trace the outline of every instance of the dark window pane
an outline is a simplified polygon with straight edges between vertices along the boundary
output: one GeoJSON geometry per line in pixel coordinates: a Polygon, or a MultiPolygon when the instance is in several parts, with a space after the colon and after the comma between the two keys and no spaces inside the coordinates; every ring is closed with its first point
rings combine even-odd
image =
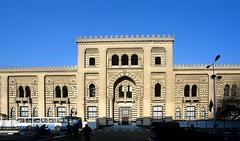
{"type": "Polygon", "coordinates": [[[128,65],[128,57],[125,53],[123,56],[122,54],[122,65],[128,65]]]}
{"type": "Polygon", "coordinates": [[[56,93],[55,97],[57,98],[61,98],[61,91],[60,86],[56,86],[55,91],[55,95],[56,93]]]}
{"type": "Polygon", "coordinates": [[[95,58],[90,58],[89,61],[89,65],[95,65],[95,58]]]}
{"type": "Polygon", "coordinates": [[[118,55],[113,55],[112,58],[112,65],[114,66],[115,65],[119,65],[119,59],[118,55]]]}
{"type": "Polygon", "coordinates": [[[185,97],[189,97],[190,86],[188,85],[186,85],[184,89],[184,95],[185,97]]]}
{"type": "Polygon", "coordinates": [[[161,57],[155,57],[155,63],[156,65],[160,65],[161,63],[161,57]]]}
{"type": "Polygon", "coordinates": [[[155,97],[160,97],[161,95],[161,86],[158,82],[155,86],[155,97]]]}
{"type": "Polygon", "coordinates": [[[68,90],[67,86],[63,86],[63,98],[69,97],[68,96],[68,90]]]}
{"type": "Polygon", "coordinates": [[[134,53],[131,57],[131,65],[138,65],[138,56],[135,54],[134,53]]]}
{"type": "Polygon", "coordinates": [[[198,86],[194,85],[192,87],[192,97],[196,97],[197,95],[197,87],[198,86]]]}

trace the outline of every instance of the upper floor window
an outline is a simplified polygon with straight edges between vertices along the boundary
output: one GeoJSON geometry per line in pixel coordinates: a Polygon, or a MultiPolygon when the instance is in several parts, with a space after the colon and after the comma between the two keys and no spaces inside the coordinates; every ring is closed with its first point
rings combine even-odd
{"type": "Polygon", "coordinates": [[[236,84],[233,84],[232,87],[231,92],[231,96],[236,97],[237,95],[238,88],[236,84]]]}
{"type": "Polygon", "coordinates": [[[189,97],[190,95],[189,96],[190,90],[190,86],[189,85],[185,85],[184,90],[184,95],[185,97],[189,97]]]}
{"type": "Polygon", "coordinates": [[[128,57],[125,53],[123,56],[122,54],[122,59],[121,62],[122,60],[122,65],[128,65],[128,57]]]}
{"type": "Polygon", "coordinates": [[[95,85],[94,84],[90,84],[89,87],[89,96],[91,97],[95,97],[95,85]]]}
{"type": "Polygon", "coordinates": [[[127,97],[128,98],[132,98],[132,88],[129,84],[128,87],[126,98],[127,97]]]}
{"type": "Polygon", "coordinates": [[[155,57],[155,65],[160,65],[161,63],[161,57],[155,57]]]}
{"type": "Polygon", "coordinates": [[[117,56],[116,54],[112,56],[112,66],[117,65],[119,65],[119,59],[118,54],[117,56]]]}
{"type": "Polygon", "coordinates": [[[161,97],[161,86],[158,82],[155,86],[155,97],[161,97]]]}
{"type": "Polygon", "coordinates": [[[56,86],[55,91],[55,97],[57,98],[61,98],[61,91],[60,86],[56,86]]]}
{"type": "Polygon", "coordinates": [[[230,87],[227,83],[224,88],[224,96],[229,96],[230,94],[230,87]]]}
{"type": "Polygon", "coordinates": [[[120,85],[119,88],[119,98],[124,98],[124,94],[122,85],[120,85]]]}
{"type": "Polygon", "coordinates": [[[29,86],[27,86],[25,87],[26,97],[31,97],[31,91],[29,86]]]}
{"type": "Polygon", "coordinates": [[[62,90],[63,94],[62,98],[63,97],[64,98],[68,97],[68,90],[67,86],[63,86],[62,90]]]}
{"type": "Polygon", "coordinates": [[[197,95],[197,85],[193,85],[192,88],[192,97],[196,97],[197,95]]]}
{"type": "Polygon", "coordinates": [[[24,90],[22,86],[19,86],[19,97],[24,97],[24,90]]]}
{"type": "Polygon", "coordinates": [[[131,65],[138,65],[138,56],[135,54],[134,53],[131,57],[131,65]]]}
{"type": "Polygon", "coordinates": [[[90,59],[89,57],[89,65],[94,66],[95,64],[95,58],[91,57],[90,59]]]}

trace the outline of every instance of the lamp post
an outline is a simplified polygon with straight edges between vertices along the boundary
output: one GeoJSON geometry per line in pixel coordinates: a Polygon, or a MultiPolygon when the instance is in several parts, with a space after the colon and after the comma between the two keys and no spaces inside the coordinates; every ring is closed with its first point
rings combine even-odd
{"type": "Polygon", "coordinates": [[[213,72],[211,76],[210,76],[212,80],[213,78],[213,121],[214,119],[213,129],[214,135],[216,131],[216,89],[215,91],[216,87],[215,89],[216,85],[215,87],[216,83],[215,80],[217,79],[219,80],[223,77],[221,76],[217,76],[215,73],[215,62],[220,59],[220,55],[217,55],[214,60],[213,63],[205,67],[207,68],[207,69],[211,67],[212,67],[212,70],[213,72]]]}

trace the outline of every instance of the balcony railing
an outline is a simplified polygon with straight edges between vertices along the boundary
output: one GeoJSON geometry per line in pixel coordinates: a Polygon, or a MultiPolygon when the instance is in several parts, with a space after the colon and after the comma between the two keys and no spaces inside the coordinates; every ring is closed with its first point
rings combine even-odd
{"type": "Polygon", "coordinates": [[[17,102],[23,102],[27,103],[30,102],[30,97],[16,97],[15,100],[17,102]]]}
{"type": "Polygon", "coordinates": [[[199,102],[200,101],[200,97],[183,97],[183,102],[199,102]]]}

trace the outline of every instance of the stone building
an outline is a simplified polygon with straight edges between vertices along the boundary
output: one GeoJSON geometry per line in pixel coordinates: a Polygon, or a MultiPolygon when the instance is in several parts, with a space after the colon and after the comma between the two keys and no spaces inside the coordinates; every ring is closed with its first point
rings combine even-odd
{"type": "MultiPolygon", "coordinates": [[[[212,69],[206,69],[206,65],[201,64],[191,65],[179,65],[173,64],[173,54],[174,36],[156,36],[120,36],[80,37],[77,39],[78,55],[78,64],[75,66],[51,67],[8,67],[0,68],[0,113],[7,114],[9,119],[15,119],[19,117],[45,117],[75,115],[81,117],[85,121],[96,121],[100,124],[104,125],[123,124],[133,124],[149,125],[152,121],[168,119],[181,120],[195,120],[212,118],[213,114],[208,109],[209,102],[213,97],[213,80],[209,77],[213,74],[212,69]]],[[[215,73],[222,76],[222,80],[216,80],[216,98],[218,103],[225,96],[229,96],[236,91],[236,96],[239,96],[240,72],[240,65],[225,65],[217,64],[215,67],[215,73]]]]}

